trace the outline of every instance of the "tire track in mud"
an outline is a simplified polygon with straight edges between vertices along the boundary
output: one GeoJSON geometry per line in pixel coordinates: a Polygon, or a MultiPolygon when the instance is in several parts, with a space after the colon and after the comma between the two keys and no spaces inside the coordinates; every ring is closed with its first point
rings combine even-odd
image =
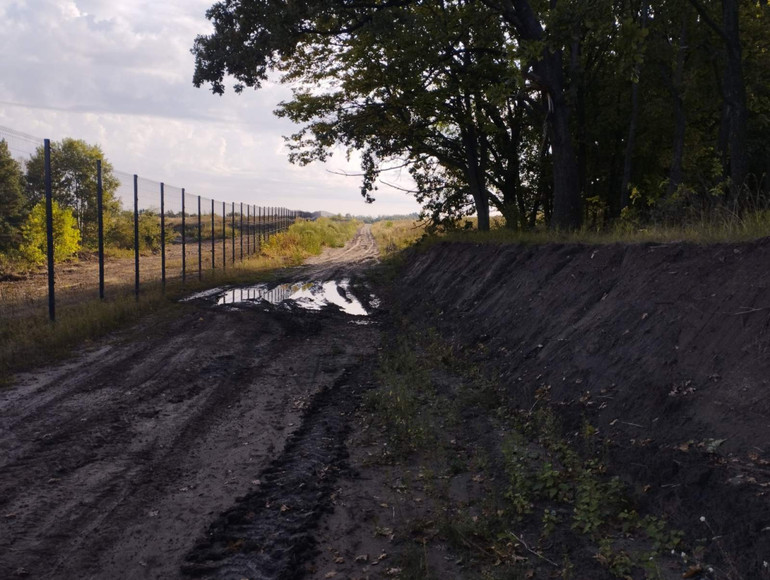
{"type": "Polygon", "coordinates": [[[288,441],[283,453],[260,475],[260,486],[258,490],[240,499],[237,504],[219,516],[188,555],[182,571],[191,577],[241,580],[245,578],[252,580],[301,577],[305,571],[303,565],[308,560],[316,544],[313,532],[322,514],[331,509],[331,498],[338,475],[345,470],[347,453],[345,439],[351,427],[351,420],[365,386],[363,382],[368,374],[358,367],[346,371],[333,385],[315,396],[303,419],[302,426],[288,441]]]}
{"type": "MultiPolygon", "coordinates": [[[[331,308],[320,312],[288,311],[263,305],[217,308],[203,300],[184,305],[179,316],[161,321],[150,319],[63,364],[25,374],[15,386],[0,392],[0,578],[181,578],[181,567],[195,540],[226,510],[236,510],[235,498],[281,489],[280,480],[295,472],[294,486],[322,494],[343,461],[342,435],[347,417],[334,414],[355,404],[352,378],[374,353],[380,337],[377,326],[351,324],[351,318],[331,308]],[[292,453],[310,463],[296,464],[292,453]],[[308,436],[315,447],[305,445],[308,436]]],[[[293,542],[308,523],[308,515],[322,509],[323,497],[296,497],[296,509],[280,512],[283,524],[299,517],[302,523],[288,536],[277,530],[274,542],[293,542]]],[[[326,270],[326,260],[302,270],[315,278],[326,270]]],[[[280,563],[268,562],[264,578],[280,563]]],[[[335,272],[345,271],[331,254],[335,272]]]]}

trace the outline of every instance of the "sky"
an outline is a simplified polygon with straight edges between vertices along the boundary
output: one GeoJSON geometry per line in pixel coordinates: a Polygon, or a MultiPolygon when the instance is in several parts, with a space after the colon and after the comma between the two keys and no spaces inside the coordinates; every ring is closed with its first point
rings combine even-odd
{"type": "Polygon", "coordinates": [[[294,209],[361,215],[402,214],[420,210],[410,194],[381,185],[375,204],[366,204],[360,194],[360,178],[337,174],[359,172],[358,164],[346,161],[344,152],[337,152],[330,161],[303,167],[289,164],[283,136],[296,132],[299,127],[272,114],[278,103],[291,97],[290,86],[267,82],[259,91],[247,90],[238,96],[229,90],[224,96],[213,95],[207,87],[193,87],[194,58],[190,51],[196,36],[213,30],[205,15],[213,0],[0,0],[0,127],[55,141],[70,137],[99,145],[116,170],[185,188],[190,193],[229,202],[282,206],[294,209]]]}

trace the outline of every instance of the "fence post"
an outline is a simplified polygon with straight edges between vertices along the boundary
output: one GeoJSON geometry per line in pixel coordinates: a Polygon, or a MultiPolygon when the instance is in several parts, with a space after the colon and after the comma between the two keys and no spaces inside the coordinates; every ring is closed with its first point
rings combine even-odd
{"type": "Polygon", "coordinates": [[[138,221],[139,217],[138,208],[138,174],[133,174],[134,196],[134,247],[135,269],[135,296],[138,301],[139,295],[140,274],[139,265],[139,226],[138,221]]]}
{"type": "Polygon", "coordinates": [[[231,202],[231,224],[232,246],[232,251],[231,249],[232,257],[232,264],[235,264],[236,249],[235,236],[235,206],[234,202],[231,202]]]}
{"type": "Polygon", "coordinates": [[[166,246],[165,217],[165,202],[164,183],[160,182],[160,201],[161,223],[161,270],[162,292],[165,296],[166,286],[166,246]]]}
{"type": "MultiPolygon", "coordinates": [[[[247,223],[246,242],[247,246],[246,247],[247,255],[251,254],[250,244],[251,240],[251,222],[250,205],[247,204],[247,223]]],[[[242,234],[243,237],[243,231],[242,234]]]]}
{"type": "Polygon", "coordinates": [[[102,169],[102,161],[98,159],[96,163],[97,175],[97,210],[98,242],[99,279],[99,298],[104,301],[104,238],[103,215],[103,192],[102,169]]]}
{"type": "Polygon", "coordinates": [[[181,198],[182,216],[182,281],[184,285],[186,278],[186,227],[185,204],[185,188],[182,188],[181,198]]]}
{"type": "Polygon", "coordinates": [[[198,277],[199,281],[202,280],[202,226],[201,209],[201,197],[202,196],[198,195],[197,200],[197,215],[198,237],[198,277]]]}
{"type": "Polygon", "coordinates": [[[211,250],[212,270],[216,269],[215,262],[215,243],[216,239],[215,232],[215,202],[212,198],[211,203],[211,250]]]}
{"type": "Polygon", "coordinates": [[[226,236],[226,205],[224,201],[223,200],[222,204],[223,230],[222,228],[223,251],[223,270],[226,270],[226,236]]]}
{"type": "Polygon", "coordinates": [[[243,202],[240,202],[240,260],[243,261],[243,237],[244,233],[243,226],[243,202]]]}
{"type": "Polygon", "coordinates": [[[55,288],[53,218],[52,182],[51,167],[51,148],[49,139],[44,139],[44,174],[46,213],[46,238],[47,250],[49,318],[51,322],[55,322],[55,288]]]}

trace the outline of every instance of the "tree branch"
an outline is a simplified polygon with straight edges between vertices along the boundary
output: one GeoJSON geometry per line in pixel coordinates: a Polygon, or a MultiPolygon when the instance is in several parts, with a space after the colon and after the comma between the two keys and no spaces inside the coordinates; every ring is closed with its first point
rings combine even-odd
{"type": "Polygon", "coordinates": [[[699,0],[688,0],[691,5],[693,6],[705,23],[717,33],[729,47],[730,41],[724,29],[713,20],[699,0]]]}

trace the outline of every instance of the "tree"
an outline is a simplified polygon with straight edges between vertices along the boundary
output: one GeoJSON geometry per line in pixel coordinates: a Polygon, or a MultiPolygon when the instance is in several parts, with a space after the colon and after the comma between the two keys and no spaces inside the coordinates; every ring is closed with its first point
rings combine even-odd
{"type": "Polygon", "coordinates": [[[17,246],[19,242],[19,229],[24,218],[24,206],[23,185],[24,175],[20,165],[12,156],[5,140],[0,140],[0,252],[5,252],[17,246]]]}
{"type": "Polygon", "coordinates": [[[290,140],[292,159],[301,163],[324,158],[338,145],[363,152],[363,193],[369,197],[389,167],[407,167],[417,183],[416,197],[435,221],[468,214],[474,207],[482,226],[489,206],[502,212],[509,226],[530,227],[541,220],[563,230],[581,226],[584,205],[592,211],[592,227],[606,226],[629,203],[624,219],[680,221],[738,200],[738,194],[755,182],[759,193],[770,193],[770,154],[766,145],[770,138],[770,37],[767,33],[768,2],[752,0],[720,0],[719,4],[693,0],[420,0],[274,2],[270,0],[222,0],[207,12],[215,31],[196,40],[194,85],[210,84],[214,93],[224,93],[226,77],[235,77],[235,92],[260,85],[273,70],[299,85],[293,99],[277,111],[303,126],[290,140]]]}
{"type": "MultiPolygon", "coordinates": [[[[105,228],[120,209],[120,203],[115,197],[115,193],[120,184],[114,175],[111,164],[105,160],[101,148],[76,139],[66,138],[59,142],[51,142],[51,170],[53,198],[64,208],[71,209],[84,245],[92,247],[97,243],[98,222],[96,161],[102,159],[103,209],[105,218],[105,228]]],[[[35,204],[44,199],[44,150],[42,145],[28,161],[26,174],[28,199],[31,204],[35,204]]]]}
{"type": "Polygon", "coordinates": [[[723,101],[722,126],[718,147],[723,158],[725,166],[729,166],[730,184],[730,197],[736,202],[744,186],[748,174],[749,162],[747,143],[748,110],[746,88],[743,73],[742,44],[740,38],[739,13],[739,0],[722,0],[722,22],[721,27],[699,0],[689,0],[707,26],[713,29],[723,42],[726,50],[722,85],[723,101]]]}
{"type": "MultiPolygon", "coordinates": [[[[278,112],[307,126],[293,137],[296,161],[305,162],[324,158],[337,143],[364,151],[364,195],[371,194],[376,179],[388,163],[399,159],[415,175],[418,185],[429,182],[435,190],[418,189],[418,198],[436,196],[436,206],[462,208],[462,196],[472,196],[481,229],[488,227],[488,206],[491,201],[514,225],[526,209],[519,165],[521,152],[538,151],[521,145],[525,118],[519,110],[526,102],[530,109],[549,108],[549,100],[536,101],[525,95],[522,72],[517,68],[516,42],[504,28],[499,14],[474,1],[424,3],[395,0],[378,4],[357,1],[349,2],[277,4],[266,0],[253,0],[247,3],[218,2],[206,13],[216,27],[213,35],[197,38],[193,51],[196,56],[195,86],[210,83],[215,93],[223,93],[226,73],[236,77],[236,93],[248,86],[258,88],[270,70],[283,70],[288,80],[298,81],[306,87],[278,112]],[[435,169],[435,161],[444,169],[421,180],[419,174],[426,166],[435,169]],[[438,175],[449,177],[438,187],[438,175]],[[319,82],[332,90],[318,91],[319,82]]],[[[553,150],[556,199],[553,225],[568,229],[580,224],[579,191],[571,178],[575,170],[566,115],[555,63],[546,71],[558,109],[552,116],[549,150],[553,150]]]]}
{"type": "MultiPolygon", "coordinates": [[[[21,227],[21,243],[19,247],[19,253],[29,264],[40,265],[45,264],[47,253],[46,211],[45,202],[39,202],[32,209],[21,227]]],[[[54,262],[60,262],[69,259],[79,250],[80,242],[80,236],[72,210],[67,208],[63,208],[54,200],[52,206],[54,249],[54,262]]]]}

